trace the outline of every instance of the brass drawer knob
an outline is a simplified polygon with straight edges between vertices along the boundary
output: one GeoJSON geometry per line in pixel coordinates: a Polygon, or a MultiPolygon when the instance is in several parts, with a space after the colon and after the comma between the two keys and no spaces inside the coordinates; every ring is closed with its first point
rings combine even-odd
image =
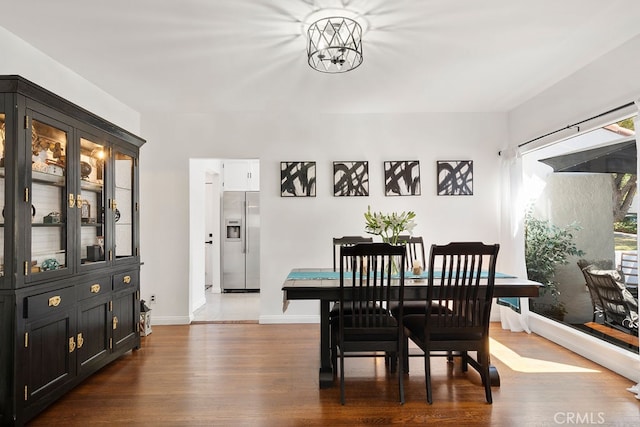
{"type": "Polygon", "coordinates": [[[93,293],[99,293],[101,288],[100,284],[93,284],[90,289],[90,292],[93,293]]]}
{"type": "Polygon", "coordinates": [[[59,296],[54,296],[48,299],[48,306],[51,307],[58,307],[61,302],[61,297],[59,296]]]}
{"type": "Polygon", "coordinates": [[[123,277],[123,281],[126,285],[127,284],[131,283],[131,276],[128,275],[123,277]]]}

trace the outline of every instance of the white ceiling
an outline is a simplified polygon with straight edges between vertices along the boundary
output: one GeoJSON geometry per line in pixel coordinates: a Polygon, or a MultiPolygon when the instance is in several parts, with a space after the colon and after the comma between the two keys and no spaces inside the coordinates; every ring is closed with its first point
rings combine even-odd
{"type": "Polygon", "coordinates": [[[241,111],[378,112],[382,113],[411,112],[508,111],[640,33],[640,0],[627,0],[270,0],[120,0],[98,1],[76,0],[0,0],[0,25],[138,111],[241,111]],[[363,39],[365,60],[359,68],[346,74],[326,75],[313,70],[307,64],[301,21],[317,7],[346,7],[362,14],[369,28],[363,39]]]}

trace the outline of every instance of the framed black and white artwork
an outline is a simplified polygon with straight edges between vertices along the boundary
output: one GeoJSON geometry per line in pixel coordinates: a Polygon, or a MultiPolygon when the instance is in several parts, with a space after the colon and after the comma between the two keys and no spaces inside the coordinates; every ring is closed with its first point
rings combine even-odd
{"type": "Polygon", "coordinates": [[[459,160],[457,161],[437,161],[437,195],[473,195],[473,161],[469,160],[459,160]]]}
{"type": "Polygon", "coordinates": [[[334,196],[369,196],[369,182],[368,161],[337,161],[333,163],[334,189],[334,196]]]}
{"type": "Polygon", "coordinates": [[[385,196],[413,196],[421,194],[420,175],[419,161],[384,161],[385,187],[385,196]]]}
{"type": "Polygon", "coordinates": [[[306,162],[281,162],[281,197],[316,197],[316,162],[306,162]]]}

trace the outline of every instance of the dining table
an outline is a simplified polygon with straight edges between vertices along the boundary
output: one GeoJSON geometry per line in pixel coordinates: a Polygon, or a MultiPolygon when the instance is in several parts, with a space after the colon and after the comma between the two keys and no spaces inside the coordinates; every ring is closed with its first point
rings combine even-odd
{"type": "MultiPolygon", "coordinates": [[[[287,310],[290,301],[297,300],[318,300],[320,304],[320,355],[319,384],[320,388],[328,388],[333,386],[334,380],[334,368],[331,361],[330,326],[329,321],[331,304],[339,300],[340,284],[340,273],[330,268],[294,268],[289,272],[282,286],[283,296],[283,313],[287,310]]],[[[494,291],[494,298],[507,297],[537,297],[542,286],[540,283],[505,273],[496,272],[494,291]]],[[[410,272],[405,273],[404,301],[420,301],[426,299],[428,272],[424,271],[417,275],[410,272]]],[[[499,386],[501,381],[496,366],[490,365],[490,378],[492,386],[499,386]]],[[[433,289],[437,290],[437,286],[433,289]]]]}

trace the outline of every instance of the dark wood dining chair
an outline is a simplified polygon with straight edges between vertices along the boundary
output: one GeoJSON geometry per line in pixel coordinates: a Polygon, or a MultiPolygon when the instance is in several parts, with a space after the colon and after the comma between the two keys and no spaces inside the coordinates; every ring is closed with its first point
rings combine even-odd
{"type": "MultiPolygon", "coordinates": [[[[340,248],[344,246],[351,246],[362,243],[373,243],[373,237],[353,236],[342,236],[344,237],[333,238],[333,270],[335,271],[339,270],[340,248]]],[[[335,302],[331,307],[329,317],[331,339],[334,340],[337,333],[337,328],[335,319],[337,319],[339,308],[339,303],[335,302]]],[[[336,355],[333,353],[333,360],[336,361],[336,355]]],[[[347,267],[351,267],[351,263],[347,263],[347,267]]],[[[336,347],[332,345],[332,349],[336,347]]]]}
{"type": "MultiPolygon", "coordinates": [[[[406,249],[406,257],[405,268],[408,272],[412,272],[413,262],[418,261],[423,270],[426,268],[426,258],[423,238],[420,236],[400,235],[398,238],[398,244],[404,245],[406,249]]],[[[424,301],[406,301],[403,308],[405,314],[415,313],[416,314],[424,313],[424,301]]],[[[392,303],[390,309],[394,315],[398,316],[397,308],[397,304],[392,303]]]]}
{"type": "Polygon", "coordinates": [[[407,253],[405,266],[406,270],[411,271],[413,266],[414,261],[418,261],[423,269],[427,268],[426,267],[426,259],[424,243],[422,236],[399,235],[398,238],[398,244],[404,244],[406,248],[407,253]]]}
{"type": "Polygon", "coordinates": [[[373,237],[353,236],[342,236],[344,237],[333,238],[333,270],[337,272],[338,266],[338,262],[340,255],[340,246],[352,246],[359,243],[373,243],[373,237]]]}
{"type": "Polygon", "coordinates": [[[437,355],[449,356],[452,352],[461,356],[463,372],[467,370],[467,365],[471,364],[480,374],[485,390],[486,401],[492,404],[491,386],[489,374],[490,357],[489,350],[489,323],[495,280],[495,268],[499,245],[488,245],[478,242],[456,242],[445,245],[431,245],[428,269],[428,283],[425,304],[425,312],[421,314],[406,314],[402,317],[406,336],[424,352],[424,359],[427,400],[431,405],[432,401],[430,358],[437,355]],[[467,352],[476,352],[475,360],[467,352]],[[439,355],[432,352],[446,352],[439,355]],[[447,310],[440,309],[447,306],[447,310]]]}
{"type": "Polygon", "coordinates": [[[335,346],[339,359],[341,403],[345,405],[345,374],[344,363],[345,357],[357,356],[382,357],[392,356],[395,362],[392,371],[398,372],[399,402],[404,403],[403,367],[404,359],[403,355],[404,341],[402,322],[402,304],[404,297],[404,272],[394,273],[392,267],[393,261],[405,264],[405,248],[384,243],[369,243],[350,246],[342,246],[340,250],[340,277],[338,331],[335,346]],[[393,317],[388,310],[389,302],[395,299],[400,302],[400,318],[393,317]]]}

